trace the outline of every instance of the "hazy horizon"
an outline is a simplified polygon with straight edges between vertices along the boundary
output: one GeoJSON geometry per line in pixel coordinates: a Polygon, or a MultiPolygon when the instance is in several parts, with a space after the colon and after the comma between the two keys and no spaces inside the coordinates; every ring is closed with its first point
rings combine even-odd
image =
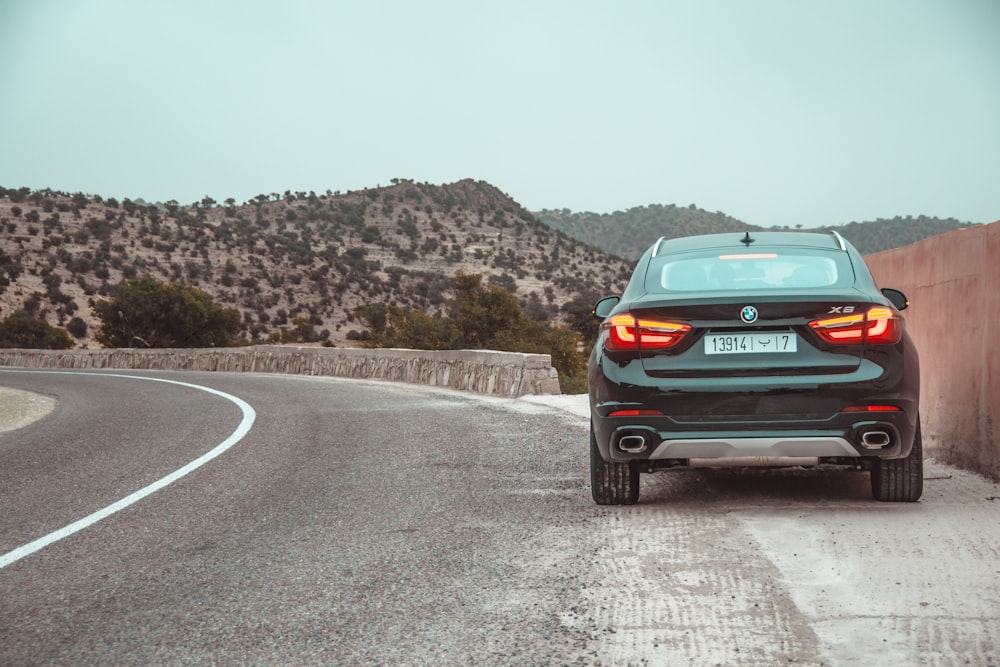
{"type": "Polygon", "coordinates": [[[836,225],[909,215],[992,223],[1000,215],[1000,3],[984,0],[942,3],[931,0],[702,2],[422,2],[193,2],[130,3],[125,0],[0,0],[0,83],[7,103],[0,105],[0,185],[155,201],[246,200],[269,192],[347,191],[388,185],[394,177],[442,185],[466,178],[488,181],[530,210],[560,209],[601,214],[655,204],[699,207],[763,227],[836,225]]]}

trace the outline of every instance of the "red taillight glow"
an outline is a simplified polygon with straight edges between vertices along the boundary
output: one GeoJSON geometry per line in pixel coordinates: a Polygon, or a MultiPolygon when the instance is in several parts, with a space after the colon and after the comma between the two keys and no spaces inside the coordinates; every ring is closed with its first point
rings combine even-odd
{"type": "Polygon", "coordinates": [[[611,350],[668,349],[677,345],[687,332],[691,329],[690,325],[679,323],[642,319],[637,319],[630,314],[620,314],[609,318],[605,324],[608,333],[606,347],[611,350]]]}
{"type": "Polygon", "coordinates": [[[858,405],[854,406],[850,406],[842,410],[842,412],[889,412],[902,411],[899,407],[887,405],[858,405]]]}
{"type": "Polygon", "coordinates": [[[615,411],[609,414],[609,417],[625,417],[648,416],[663,416],[662,412],[658,410],[653,410],[645,409],[641,410],[637,409],[631,409],[627,410],[621,410],[615,411]]]}
{"type": "Polygon", "coordinates": [[[808,324],[825,341],[836,344],[893,344],[900,340],[902,331],[898,313],[890,308],[878,306],[870,308],[866,313],[817,320],[808,324]]]}

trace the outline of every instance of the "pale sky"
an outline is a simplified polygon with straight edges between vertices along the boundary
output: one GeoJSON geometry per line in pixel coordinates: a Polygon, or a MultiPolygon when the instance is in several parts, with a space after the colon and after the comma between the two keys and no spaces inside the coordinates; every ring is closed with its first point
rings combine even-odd
{"type": "Polygon", "coordinates": [[[899,215],[928,215],[981,223],[1000,219],[1000,0],[623,0],[619,1],[329,0],[0,0],[0,185],[189,204],[205,196],[242,202],[261,193],[362,189],[405,178],[437,184],[469,178],[490,182],[529,209],[560,208],[601,213],[650,204],[695,205],[763,226],[839,224],[899,215]]]}

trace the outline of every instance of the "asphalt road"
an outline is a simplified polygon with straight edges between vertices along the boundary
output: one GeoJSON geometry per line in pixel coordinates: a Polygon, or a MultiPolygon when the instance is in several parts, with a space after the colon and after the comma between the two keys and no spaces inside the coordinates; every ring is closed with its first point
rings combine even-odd
{"type": "Polygon", "coordinates": [[[630,508],[598,508],[589,499],[586,426],[581,399],[550,405],[384,383],[272,375],[131,373],[213,389],[104,374],[0,372],[0,386],[54,397],[53,411],[29,426],[0,434],[0,664],[706,664],[747,665],[1000,664],[1000,485],[930,462],[924,501],[907,506],[872,502],[865,474],[828,471],[700,471],[644,476],[641,504],[630,508]],[[169,476],[210,452],[216,457],[113,514],[4,565],[10,554],[169,476]]]}

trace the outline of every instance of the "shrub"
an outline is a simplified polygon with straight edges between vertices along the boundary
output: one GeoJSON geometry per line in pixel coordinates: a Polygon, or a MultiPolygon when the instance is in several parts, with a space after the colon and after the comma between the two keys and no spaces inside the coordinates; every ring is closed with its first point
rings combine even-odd
{"type": "Polygon", "coordinates": [[[368,331],[348,339],[361,340],[366,347],[398,347],[420,349],[488,349],[518,352],[550,354],[553,366],[559,371],[561,390],[566,393],[583,393],[586,389],[586,357],[580,350],[581,337],[576,331],[563,327],[553,327],[529,317],[512,294],[495,285],[483,287],[481,275],[468,275],[460,273],[453,278],[455,296],[448,304],[448,318],[431,316],[421,311],[408,310],[394,305],[372,304],[356,309],[352,314],[364,324],[368,331]]]}
{"type": "Polygon", "coordinates": [[[368,328],[367,332],[357,334],[353,330],[348,333],[348,340],[361,340],[366,347],[424,349],[453,349],[454,331],[450,322],[438,317],[431,316],[421,311],[408,310],[395,305],[379,304],[372,304],[354,310],[353,314],[368,328]]]}
{"type": "Polygon", "coordinates": [[[73,347],[73,343],[66,331],[50,325],[45,321],[36,317],[25,309],[12,314],[0,322],[0,348],[52,349],[68,349],[73,347]]]}
{"type": "Polygon", "coordinates": [[[85,321],[78,317],[73,317],[66,326],[68,332],[77,339],[81,339],[86,336],[88,328],[85,321]]]}
{"type": "Polygon", "coordinates": [[[220,306],[203,292],[193,287],[159,282],[146,275],[140,278],[121,281],[114,299],[97,301],[93,307],[102,324],[96,336],[97,341],[108,347],[133,347],[137,345],[158,348],[179,348],[229,346],[236,344],[240,326],[240,316],[238,310],[220,306]]]}

